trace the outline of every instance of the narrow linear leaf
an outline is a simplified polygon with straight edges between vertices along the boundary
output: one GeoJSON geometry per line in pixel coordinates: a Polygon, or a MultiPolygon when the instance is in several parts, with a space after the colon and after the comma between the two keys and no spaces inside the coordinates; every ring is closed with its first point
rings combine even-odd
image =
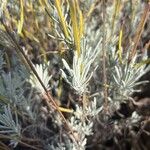
{"type": "Polygon", "coordinates": [[[123,32],[121,28],[119,35],[119,46],[118,53],[120,62],[122,62],[122,40],[123,32]]]}
{"type": "Polygon", "coordinates": [[[60,20],[60,21],[64,34],[67,39],[69,38],[69,35],[67,27],[64,16],[63,17],[63,13],[61,9],[61,4],[60,0],[55,0],[55,4],[60,20]]]}
{"type": "Polygon", "coordinates": [[[20,10],[21,8],[20,13],[20,20],[18,22],[18,32],[17,30],[18,34],[20,34],[22,33],[22,31],[24,20],[24,13],[23,0],[20,0],[20,10]]]}
{"type": "Polygon", "coordinates": [[[78,27],[79,25],[78,26],[77,14],[78,10],[77,12],[77,1],[75,0],[76,1],[69,0],[70,10],[70,14],[72,23],[73,33],[74,39],[75,47],[77,51],[78,57],[80,54],[80,33],[78,32],[80,32],[78,27]]]}

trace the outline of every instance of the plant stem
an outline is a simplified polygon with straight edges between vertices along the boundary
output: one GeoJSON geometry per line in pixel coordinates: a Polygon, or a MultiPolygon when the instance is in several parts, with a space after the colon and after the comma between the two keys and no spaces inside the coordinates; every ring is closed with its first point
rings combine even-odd
{"type": "Polygon", "coordinates": [[[102,0],[102,12],[103,26],[103,37],[102,44],[103,58],[102,62],[103,70],[103,80],[104,90],[103,88],[104,94],[104,107],[107,113],[108,104],[108,101],[107,96],[108,98],[107,87],[107,79],[106,64],[106,46],[105,48],[106,34],[105,22],[106,16],[106,4],[105,0],[102,0]]]}
{"type": "Polygon", "coordinates": [[[134,44],[134,46],[131,52],[131,54],[129,58],[129,62],[130,60],[131,62],[132,56],[133,58],[136,53],[136,50],[140,39],[143,31],[144,29],[144,27],[148,18],[150,10],[150,2],[146,3],[148,4],[144,4],[146,5],[142,16],[141,19],[141,20],[138,27],[137,28],[136,34],[133,40],[134,44]]]}
{"type": "Polygon", "coordinates": [[[14,140],[18,142],[19,143],[21,144],[19,145],[23,145],[23,146],[31,148],[35,150],[42,150],[36,147],[23,142],[22,141],[17,139],[13,139],[12,137],[6,135],[0,134],[0,140],[4,139],[9,140],[14,140]]]}

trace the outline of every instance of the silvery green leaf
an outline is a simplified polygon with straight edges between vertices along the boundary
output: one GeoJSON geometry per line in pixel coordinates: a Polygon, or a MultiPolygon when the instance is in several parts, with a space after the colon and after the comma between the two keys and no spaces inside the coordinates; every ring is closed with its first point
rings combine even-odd
{"type": "Polygon", "coordinates": [[[64,65],[65,68],[67,69],[71,76],[72,76],[72,69],[71,69],[66,61],[67,60],[62,59],[62,61],[64,65]]]}
{"type": "Polygon", "coordinates": [[[86,41],[86,39],[83,39],[82,43],[81,52],[79,56],[75,50],[73,60],[73,65],[71,69],[67,62],[63,59],[62,59],[64,66],[68,71],[71,76],[71,80],[63,71],[63,74],[62,74],[67,81],[77,92],[77,93],[81,95],[85,92],[87,92],[87,87],[90,80],[93,74],[93,71],[90,71],[91,67],[92,64],[100,51],[99,44],[100,46],[101,41],[99,41],[93,51],[92,52],[92,48],[85,45],[86,41]]]}
{"type": "MultiPolygon", "coordinates": [[[[49,73],[47,65],[43,64],[41,64],[37,65],[39,64],[35,65],[35,69],[42,81],[47,89],[48,91],[50,89],[49,82],[52,77],[52,75],[49,75],[49,73]]],[[[36,75],[32,74],[30,76],[30,80],[29,81],[33,87],[34,87],[40,91],[42,93],[46,92],[45,91],[39,81],[35,76],[36,75]]]]}
{"type": "Polygon", "coordinates": [[[23,90],[22,87],[25,82],[25,80],[21,79],[23,78],[19,76],[18,73],[14,72],[10,73],[2,73],[1,77],[0,78],[1,85],[0,88],[1,94],[9,100],[9,103],[16,105],[18,105],[21,100],[22,102],[23,96],[24,98],[23,94],[23,90]]]}
{"type": "Polygon", "coordinates": [[[19,137],[21,133],[21,128],[18,122],[18,117],[16,113],[15,114],[15,121],[13,118],[11,111],[10,106],[8,106],[6,107],[5,105],[4,109],[4,113],[2,114],[0,114],[0,125],[1,123],[0,128],[0,133],[6,133],[12,135],[18,136],[19,137]]]}
{"type": "MultiPolygon", "coordinates": [[[[123,63],[119,63],[119,61],[118,64],[114,66],[113,75],[112,73],[113,81],[114,81],[113,85],[117,90],[116,92],[123,96],[128,97],[130,97],[133,92],[141,91],[135,88],[139,85],[147,83],[147,81],[139,81],[140,78],[148,71],[150,67],[149,66],[145,67],[147,65],[143,65],[137,68],[135,66],[139,57],[138,55],[135,55],[131,61],[129,63],[127,59],[123,59],[123,63]]],[[[117,61],[119,60],[115,60],[117,61]]]]}

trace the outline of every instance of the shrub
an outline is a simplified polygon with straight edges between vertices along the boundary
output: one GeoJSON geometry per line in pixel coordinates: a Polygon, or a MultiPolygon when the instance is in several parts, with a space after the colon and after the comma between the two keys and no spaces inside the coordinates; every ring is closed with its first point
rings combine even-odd
{"type": "MultiPolygon", "coordinates": [[[[117,135],[126,122],[132,127],[136,123],[140,122],[141,117],[134,111],[128,120],[113,120],[113,116],[120,111],[122,105],[136,105],[133,94],[137,92],[141,92],[141,87],[149,82],[141,79],[150,69],[148,55],[147,57],[148,44],[144,47],[143,39],[146,35],[148,31],[145,27],[148,19],[149,2],[119,0],[113,1],[99,1],[95,0],[91,1],[79,0],[48,0],[31,1],[15,0],[11,1],[1,0],[0,15],[1,24],[0,25],[0,124],[0,147],[3,149],[43,149],[45,150],[58,149],[80,150],[94,148],[99,142],[95,143],[94,140],[100,137],[100,144],[99,148],[104,149],[103,141],[109,141],[108,134],[113,135],[117,135]],[[107,132],[109,129],[108,123],[111,119],[113,131],[107,132]],[[104,126],[107,126],[105,130],[104,126]]],[[[134,144],[131,146],[136,149],[134,144]]]]}

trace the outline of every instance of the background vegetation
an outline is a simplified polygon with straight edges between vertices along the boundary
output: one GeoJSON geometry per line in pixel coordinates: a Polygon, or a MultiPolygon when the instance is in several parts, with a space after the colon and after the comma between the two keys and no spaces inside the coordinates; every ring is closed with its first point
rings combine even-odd
{"type": "Polygon", "coordinates": [[[91,150],[95,149],[106,150],[120,150],[146,150],[150,149],[150,145],[149,141],[150,137],[150,93],[149,89],[150,51],[150,23],[149,19],[150,5],[150,1],[134,0],[0,0],[0,149],[3,150],[35,150],[91,150]]]}

